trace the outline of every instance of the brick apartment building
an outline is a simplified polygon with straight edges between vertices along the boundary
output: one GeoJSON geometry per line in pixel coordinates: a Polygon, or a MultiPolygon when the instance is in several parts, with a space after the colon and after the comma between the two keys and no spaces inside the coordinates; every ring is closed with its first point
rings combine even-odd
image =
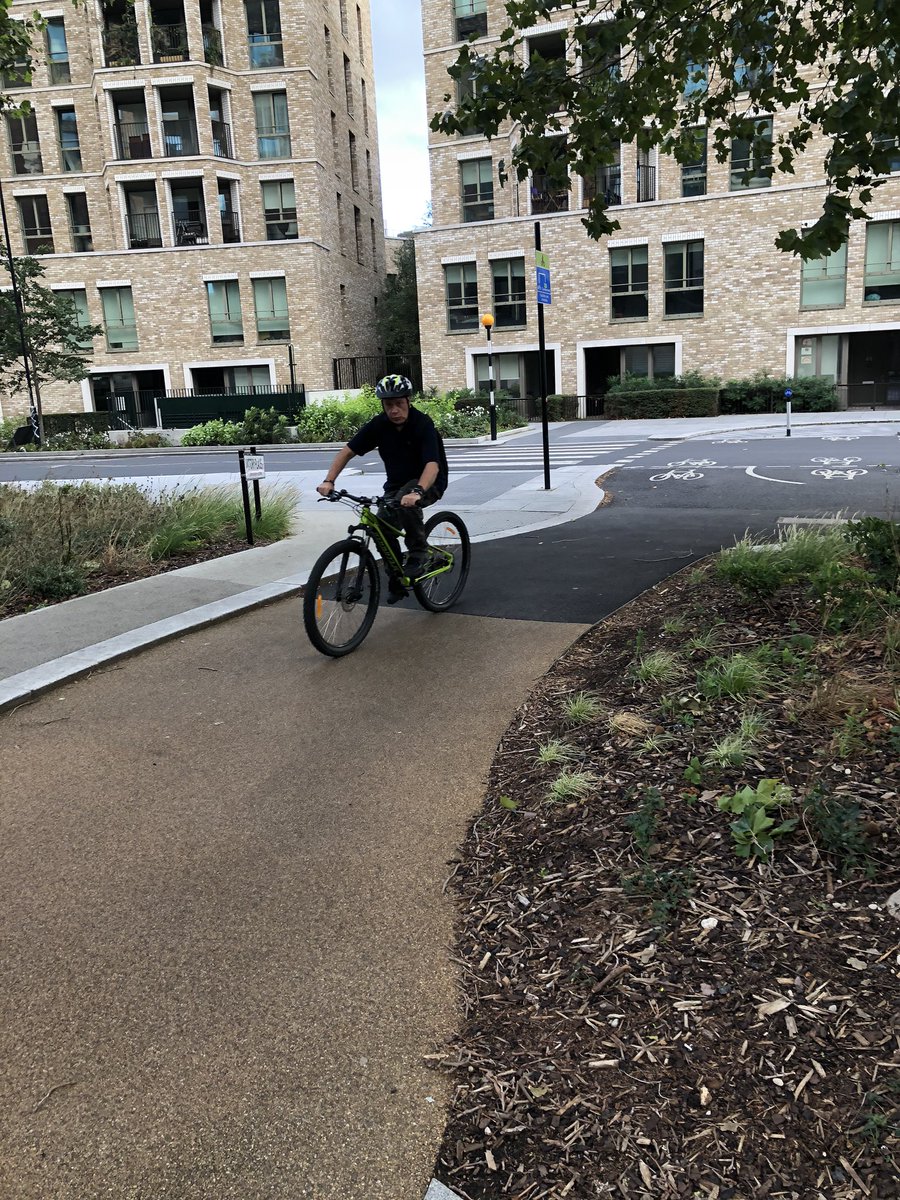
{"type": "MultiPolygon", "coordinates": [[[[1,176],[14,254],[35,254],[46,267],[45,283],[70,295],[87,322],[104,326],[95,340],[89,380],[43,389],[45,412],[105,409],[123,394],[188,389],[205,392],[302,384],[310,391],[331,389],[333,359],[376,353],[373,314],[385,269],[369,0],[89,0],[79,7],[14,0],[13,14],[25,18],[36,6],[47,22],[30,81],[21,73],[7,74],[3,88],[15,100],[30,99],[32,114],[2,121],[1,176]]],[[[26,400],[2,397],[2,415],[22,413],[26,400]]]]}
{"type": "MultiPolygon", "coordinates": [[[[685,168],[665,155],[622,144],[618,162],[589,179],[571,176],[568,190],[554,193],[539,176],[497,186],[498,161],[509,161],[517,130],[509,127],[491,142],[479,136],[429,135],[434,227],[416,235],[424,381],[442,388],[485,382],[488,359],[478,314],[492,310],[495,379],[515,395],[539,394],[538,341],[535,296],[534,221],[540,218],[543,250],[550,258],[553,298],[545,312],[550,392],[598,397],[609,378],[625,373],[662,377],[690,370],[742,379],[761,369],[773,374],[828,376],[837,382],[842,403],[900,405],[900,172],[877,191],[870,223],[855,222],[847,248],[807,267],[774,247],[776,232],[817,218],[825,193],[815,153],[805,155],[795,176],[780,175],[765,158],[753,161],[749,144],[734,143],[730,162],[718,163],[712,154],[685,168]],[[594,188],[605,193],[622,228],[598,242],[589,239],[581,221],[594,188]]],[[[428,114],[445,109],[444,95],[462,86],[446,75],[462,40],[477,36],[476,48],[487,54],[495,48],[507,20],[502,0],[422,0],[428,114]]],[[[556,19],[527,30],[524,55],[537,51],[546,59],[572,54],[565,35],[573,15],[561,9],[556,19]]],[[[768,124],[774,137],[789,116],[777,115],[768,124]]]]}

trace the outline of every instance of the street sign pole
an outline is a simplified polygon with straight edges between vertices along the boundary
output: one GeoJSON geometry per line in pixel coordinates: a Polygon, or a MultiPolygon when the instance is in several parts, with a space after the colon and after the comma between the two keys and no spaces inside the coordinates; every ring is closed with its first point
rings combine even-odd
{"type": "MultiPolygon", "coordinates": [[[[539,286],[537,307],[539,346],[539,377],[540,381],[544,479],[544,490],[551,490],[549,450],[549,437],[547,391],[547,380],[544,315],[544,303],[549,302],[549,267],[541,265],[537,268],[539,283],[546,279],[546,297],[542,299],[543,289],[539,286]],[[545,273],[543,279],[540,273],[542,269],[545,273]]],[[[541,221],[535,221],[534,228],[536,263],[544,264],[548,261],[541,251],[541,221]]]]}

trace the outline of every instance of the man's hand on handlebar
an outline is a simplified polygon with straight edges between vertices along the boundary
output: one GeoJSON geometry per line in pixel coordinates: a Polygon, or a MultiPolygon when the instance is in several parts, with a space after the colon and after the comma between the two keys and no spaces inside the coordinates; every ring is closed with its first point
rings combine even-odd
{"type": "Polygon", "coordinates": [[[419,504],[422,498],[420,494],[416,492],[411,492],[403,495],[399,502],[401,507],[413,507],[419,504]]]}
{"type": "Polygon", "coordinates": [[[319,494],[325,498],[329,498],[335,490],[335,484],[329,480],[325,480],[318,485],[316,489],[319,494]]]}

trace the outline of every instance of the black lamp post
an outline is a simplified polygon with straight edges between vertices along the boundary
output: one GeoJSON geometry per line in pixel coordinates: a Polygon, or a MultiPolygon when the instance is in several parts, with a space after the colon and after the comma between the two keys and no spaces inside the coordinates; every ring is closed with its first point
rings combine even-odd
{"type": "Polygon", "coordinates": [[[481,324],[485,329],[487,337],[488,355],[489,395],[490,437],[492,441],[497,441],[497,427],[494,380],[492,341],[492,330],[494,323],[494,318],[492,314],[486,312],[481,318],[481,324]]]}

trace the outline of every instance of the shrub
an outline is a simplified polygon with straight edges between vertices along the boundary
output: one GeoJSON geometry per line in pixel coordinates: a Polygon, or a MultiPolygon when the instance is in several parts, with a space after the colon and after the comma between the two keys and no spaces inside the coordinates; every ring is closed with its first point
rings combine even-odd
{"type": "Polygon", "coordinates": [[[672,417],[702,417],[715,416],[717,412],[718,390],[714,388],[681,388],[673,386],[652,388],[648,390],[634,390],[627,388],[620,391],[610,391],[605,398],[604,415],[612,419],[648,419],[672,417]]]}
{"type": "Polygon", "coordinates": [[[547,397],[548,419],[554,421],[574,420],[578,414],[578,402],[577,397],[558,394],[554,394],[547,397]]]}
{"type": "Polygon", "coordinates": [[[890,589],[897,589],[900,584],[900,523],[872,516],[867,516],[858,521],[850,521],[846,528],[846,537],[866,561],[879,584],[890,589]]]}
{"type": "Polygon", "coordinates": [[[784,391],[788,389],[792,391],[791,402],[793,411],[831,411],[837,408],[833,383],[828,380],[814,377],[796,378],[781,376],[771,376],[761,371],[746,379],[729,380],[721,390],[720,399],[720,410],[723,414],[785,411],[784,391]]]}
{"type": "Polygon", "coordinates": [[[30,448],[48,451],[65,451],[108,450],[111,446],[108,436],[104,433],[79,431],[67,433],[58,433],[47,436],[43,445],[39,447],[33,444],[30,448]]]}
{"type": "Polygon", "coordinates": [[[181,440],[181,444],[187,446],[211,446],[240,444],[243,439],[243,424],[215,419],[195,426],[184,433],[181,440]]]}
{"type": "Polygon", "coordinates": [[[249,444],[280,444],[292,441],[292,435],[290,431],[288,417],[273,407],[266,410],[256,407],[251,407],[244,412],[242,440],[249,444]]]}
{"type": "Polygon", "coordinates": [[[123,448],[132,449],[168,448],[172,445],[163,435],[152,433],[132,433],[124,444],[123,448]]]}

